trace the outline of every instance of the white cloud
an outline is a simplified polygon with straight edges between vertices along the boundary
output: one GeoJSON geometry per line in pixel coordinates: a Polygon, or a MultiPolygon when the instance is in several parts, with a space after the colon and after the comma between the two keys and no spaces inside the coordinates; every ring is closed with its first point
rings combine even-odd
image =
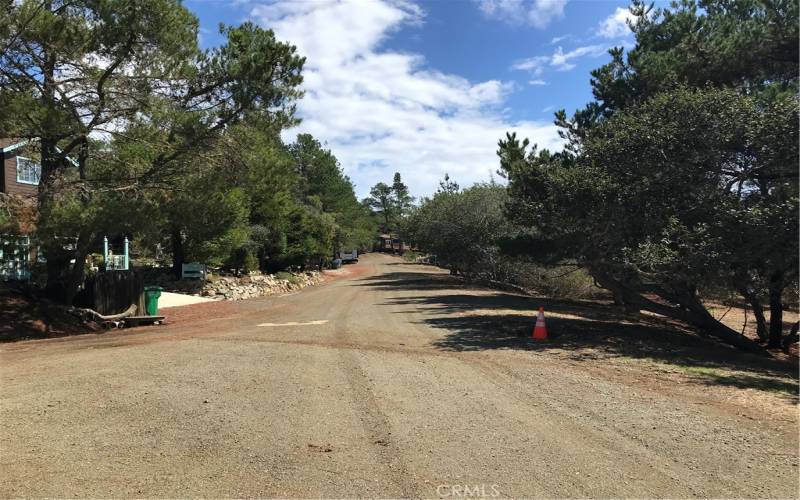
{"type": "Polygon", "coordinates": [[[476,0],[479,8],[487,17],[498,19],[514,24],[529,24],[537,28],[544,28],[552,21],[557,18],[563,17],[565,6],[568,0],[476,0]]]}
{"type": "Polygon", "coordinates": [[[522,0],[475,0],[481,12],[487,16],[495,18],[506,18],[510,20],[515,19],[519,21],[519,14],[524,13],[524,5],[522,0]]]}
{"type": "Polygon", "coordinates": [[[568,0],[535,0],[533,5],[528,14],[528,18],[531,24],[538,28],[542,28],[549,24],[553,19],[563,17],[565,6],[568,0]]]}
{"type": "Polygon", "coordinates": [[[579,47],[565,54],[559,45],[551,58],[550,65],[559,71],[566,71],[574,68],[575,64],[569,61],[585,56],[596,57],[606,53],[607,49],[606,45],[594,45],[590,46],[579,47]]]}
{"type": "Polygon", "coordinates": [[[629,35],[631,31],[627,24],[627,20],[634,21],[637,19],[627,8],[617,7],[615,12],[600,23],[597,30],[598,35],[605,38],[620,38],[629,35]]]}
{"type": "Polygon", "coordinates": [[[550,56],[538,56],[518,61],[512,65],[511,69],[529,72],[535,76],[539,76],[543,73],[545,68],[550,62],[550,56]]]}
{"type": "MultiPolygon", "coordinates": [[[[576,67],[574,60],[584,57],[597,57],[606,53],[608,47],[605,45],[591,45],[577,48],[565,53],[560,46],[556,48],[552,55],[548,56],[536,56],[515,62],[511,67],[513,70],[526,71],[535,77],[539,77],[543,75],[546,69],[551,68],[557,71],[567,71],[576,67]]],[[[537,78],[533,81],[542,81],[542,78],[537,78]]]]}
{"type": "Polygon", "coordinates": [[[530,80],[527,82],[531,85],[538,86],[543,86],[547,85],[547,82],[541,79],[532,79],[534,80],[530,80]]]}
{"type": "Polygon", "coordinates": [[[462,185],[486,179],[497,168],[496,143],[507,131],[515,130],[543,147],[560,148],[561,142],[553,125],[546,122],[523,121],[511,122],[505,119],[501,107],[512,87],[511,83],[492,80],[475,83],[457,75],[443,73],[427,67],[421,55],[382,50],[381,44],[390,34],[407,24],[421,22],[424,13],[414,4],[391,1],[329,1],[258,4],[250,12],[254,20],[274,30],[279,38],[297,45],[299,52],[307,58],[304,74],[305,97],[298,103],[298,114],[303,120],[301,125],[287,133],[288,139],[301,132],[308,132],[326,144],[340,160],[346,173],[353,179],[359,196],[364,196],[372,185],[380,181],[389,182],[393,173],[399,171],[416,196],[432,193],[446,172],[462,185]]]}

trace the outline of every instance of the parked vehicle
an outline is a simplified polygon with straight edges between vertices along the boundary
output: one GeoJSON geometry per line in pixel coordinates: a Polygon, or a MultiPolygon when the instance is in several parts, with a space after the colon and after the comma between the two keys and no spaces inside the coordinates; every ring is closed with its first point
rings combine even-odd
{"type": "Polygon", "coordinates": [[[407,247],[403,241],[399,238],[390,234],[380,234],[373,245],[373,250],[379,252],[384,252],[402,255],[407,249],[407,247]]]}
{"type": "Polygon", "coordinates": [[[339,257],[343,263],[351,263],[358,262],[358,253],[357,249],[353,249],[349,250],[340,250],[339,257]]]}

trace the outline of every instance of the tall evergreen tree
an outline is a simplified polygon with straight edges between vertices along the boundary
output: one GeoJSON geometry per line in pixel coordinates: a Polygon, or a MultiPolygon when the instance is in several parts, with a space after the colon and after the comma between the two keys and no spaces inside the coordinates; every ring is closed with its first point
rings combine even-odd
{"type": "MultiPolygon", "coordinates": [[[[531,230],[533,255],[543,260],[577,259],[630,310],[644,309],[687,321],[735,345],[753,349],[753,344],[712,317],[703,305],[703,294],[718,286],[740,291],[756,310],[767,296],[772,310],[769,339],[772,346],[780,344],[782,291],[797,280],[797,144],[798,140],[797,59],[797,0],[770,2],[709,0],[697,2],[688,0],[667,9],[654,9],[636,1],[632,6],[637,44],[626,57],[622,49],[611,50],[612,62],[593,72],[592,85],[596,100],[568,120],[563,110],[555,116],[568,145],[563,153],[530,150],[512,134],[500,143],[501,166],[509,181],[509,216],[531,230]]],[[[766,336],[764,324],[758,329],[766,336]]]]}
{"type": "Polygon", "coordinates": [[[382,182],[380,182],[371,188],[370,195],[365,201],[371,208],[379,213],[383,221],[385,227],[389,228],[395,216],[395,205],[393,201],[393,194],[392,187],[382,182]]]}
{"type": "MultiPolygon", "coordinates": [[[[97,2],[91,0],[38,2],[26,0],[11,4],[0,13],[0,48],[0,103],[4,109],[1,136],[37,139],[40,145],[42,172],[38,198],[40,238],[48,263],[48,287],[53,293],[63,287],[63,299],[70,303],[83,277],[85,256],[101,237],[103,210],[90,208],[110,192],[129,193],[144,185],[165,186],[184,175],[193,153],[211,146],[221,130],[252,113],[268,114],[277,122],[290,124],[293,113],[292,101],[300,95],[302,58],[296,56],[294,47],[277,41],[273,33],[248,24],[224,30],[228,43],[205,53],[197,48],[197,19],[176,0],[97,2]],[[143,140],[136,149],[141,153],[134,165],[124,164],[89,137],[100,131],[123,140],[143,140]],[[77,172],[70,171],[68,156],[77,160],[77,172]],[[93,172],[101,178],[89,176],[92,161],[102,164],[93,172]],[[75,225],[61,224],[57,218],[68,215],[75,225]],[[74,244],[63,243],[73,237],[74,244]]],[[[172,235],[180,241],[181,233],[177,230],[172,235]]]]}
{"type": "Polygon", "coordinates": [[[414,199],[409,193],[408,187],[402,182],[401,175],[399,172],[395,172],[391,188],[392,192],[393,203],[395,207],[394,213],[397,218],[402,218],[407,215],[413,203],[414,199]]]}

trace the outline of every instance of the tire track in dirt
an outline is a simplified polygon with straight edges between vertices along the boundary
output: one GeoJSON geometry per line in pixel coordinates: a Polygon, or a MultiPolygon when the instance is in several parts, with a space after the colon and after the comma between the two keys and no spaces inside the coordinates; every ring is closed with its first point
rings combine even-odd
{"type": "MultiPolygon", "coordinates": [[[[435,306],[440,295],[464,294],[467,288],[430,288],[388,284],[395,272],[415,269],[379,256],[362,260],[372,280],[343,280],[274,302],[254,300],[231,306],[235,317],[191,318],[184,324],[78,341],[31,346],[3,353],[4,405],[13,412],[3,447],[10,450],[6,478],[0,478],[0,496],[57,496],[58,491],[72,491],[73,496],[236,497],[436,497],[436,484],[499,483],[502,493],[514,497],[796,497],[797,438],[768,430],[774,421],[746,422],[734,413],[720,414],[709,407],[715,387],[686,387],[687,394],[664,393],[656,384],[630,384],[631,372],[600,360],[571,362],[555,352],[522,349],[446,350],[435,342],[449,334],[429,319],[455,317],[459,311],[435,306]],[[330,323],[316,326],[260,327],[256,324],[326,320],[330,323]],[[93,446],[83,450],[70,446],[71,435],[93,446]],[[24,470],[25,461],[41,464],[38,469],[24,470]],[[133,465],[114,470],[118,459],[133,465]]],[[[646,369],[637,364],[637,377],[647,376],[646,369]]]]}
{"type": "Polygon", "coordinates": [[[628,470],[639,470],[656,491],[676,493],[676,479],[685,494],[702,497],[738,496],[747,491],[747,496],[781,496],[782,492],[747,478],[751,470],[750,466],[744,467],[746,472],[729,470],[726,466],[747,456],[751,441],[759,439],[751,433],[745,435],[734,425],[721,419],[709,420],[701,413],[668,397],[638,387],[634,391],[607,380],[587,377],[571,368],[556,366],[549,362],[526,367],[527,373],[521,374],[498,360],[486,356],[460,356],[478,370],[500,390],[512,396],[515,400],[551,415],[549,421],[558,422],[565,428],[565,436],[580,435],[584,445],[596,449],[613,450],[620,466],[628,470]],[[536,385],[533,393],[531,381],[541,375],[551,379],[555,370],[561,383],[555,389],[546,383],[536,385]],[[624,394],[624,401],[639,400],[636,405],[627,404],[628,410],[620,413],[617,403],[624,394]],[[716,481],[708,482],[708,470],[715,470],[716,481]],[[700,428],[713,431],[714,437],[709,439],[707,432],[697,433],[700,428]]]}
{"type": "MultiPolygon", "coordinates": [[[[397,490],[396,496],[407,498],[416,497],[415,488],[397,445],[392,438],[391,427],[387,415],[382,411],[378,402],[371,382],[360,361],[359,349],[340,348],[336,351],[340,354],[340,363],[339,367],[347,380],[350,387],[351,402],[358,413],[363,427],[369,438],[368,445],[372,445],[377,456],[391,474],[389,478],[397,490]]],[[[340,338],[348,334],[351,315],[358,296],[354,290],[348,290],[337,297],[342,298],[345,294],[344,305],[334,322],[334,338],[340,338]]]]}
{"type": "MultiPolygon", "coordinates": [[[[458,356],[465,362],[481,373],[485,379],[495,385],[498,390],[525,406],[530,407],[532,413],[555,414],[557,418],[549,417],[547,421],[556,422],[561,429],[559,433],[563,438],[565,450],[571,449],[569,445],[575,436],[580,436],[580,447],[587,449],[613,450],[613,455],[617,457],[619,467],[631,471],[639,470],[631,479],[640,479],[646,477],[651,486],[667,487],[675,477],[688,478],[692,476],[691,470],[676,465],[664,459],[640,441],[636,435],[604,419],[598,419],[600,413],[591,408],[582,397],[578,397],[574,392],[561,385],[562,394],[552,394],[545,384],[536,385],[536,393],[532,392],[530,382],[522,379],[515,372],[496,360],[489,359],[483,356],[458,356]],[[581,401],[581,404],[570,402],[570,398],[581,401]]],[[[688,491],[683,494],[702,495],[692,484],[684,484],[688,491]]],[[[559,378],[567,374],[559,369],[559,378]]],[[[548,367],[542,371],[550,371],[552,367],[548,367]]]]}

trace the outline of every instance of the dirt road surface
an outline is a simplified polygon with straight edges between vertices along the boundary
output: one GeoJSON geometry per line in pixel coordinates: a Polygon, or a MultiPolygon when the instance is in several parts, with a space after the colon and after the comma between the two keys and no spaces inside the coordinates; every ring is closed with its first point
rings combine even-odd
{"type": "Polygon", "coordinates": [[[676,365],[669,349],[646,340],[678,334],[633,321],[613,326],[650,347],[647,356],[631,354],[601,331],[608,322],[602,312],[587,318],[578,304],[547,303],[553,342],[542,346],[516,336],[530,330],[539,300],[458,285],[443,271],[382,255],[369,255],[328,283],[289,296],[172,308],[173,324],[103,334],[0,345],[0,419],[0,497],[478,497],[797,497],[798,491],[797,381],[774,366],[737,358],[731,363],[676,365]]]}

